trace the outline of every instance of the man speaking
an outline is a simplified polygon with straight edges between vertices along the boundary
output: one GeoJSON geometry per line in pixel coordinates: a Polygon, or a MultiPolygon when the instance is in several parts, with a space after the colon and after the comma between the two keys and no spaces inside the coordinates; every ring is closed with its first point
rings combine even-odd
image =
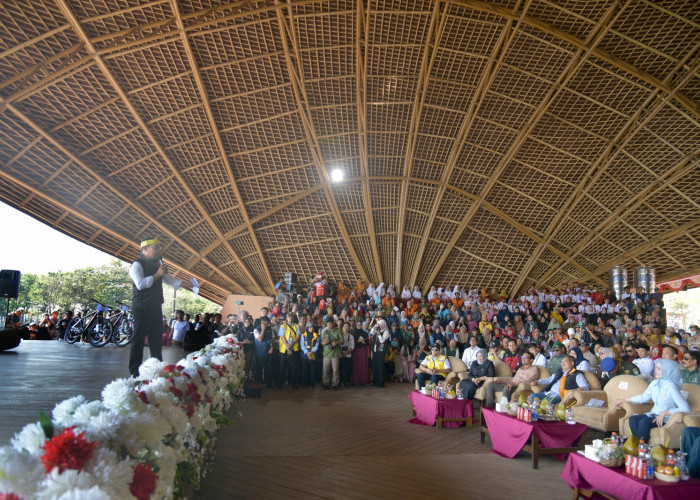
{"type": "Polygon", "coordinates": [[[133,295],[132,308],[134,320],[134,335],[131,345],[129,364],[129,371],[132,377],[139,377],[139,367],[143,360],[143,349],[146,336],[148,336],[150,355],[162,361],[162,305],[164,301],[162,285],[163,281],[177,289],[181,286],[182,281],[167,274],[166,269],[162,262],[161,245],[157,238],[141,241],[141,256],[130,266],[129,275],[133,282],[133,295]]]}

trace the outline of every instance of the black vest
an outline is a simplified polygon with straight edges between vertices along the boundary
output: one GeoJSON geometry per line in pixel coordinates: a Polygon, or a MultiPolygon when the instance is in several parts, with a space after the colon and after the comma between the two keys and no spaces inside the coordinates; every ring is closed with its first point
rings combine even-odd
{"type": "MultiPolygon", "coordinates": [[[[162,277],[153,282],[151,287],[140,290],[139,291],[133,283],[133,294],[132,309],[144,310],[154,308],[160,309],[164,301],[162,286],[162,277]]],[[[137,260],[142,266],[144,277],[153,276],[157,271],[160,266],[160,261],[146,258],[142,254],[137,260]]]]}
{"type": "MultiPolygon", "coordinates": [[[[579,387],[576,381],[576,376],[582,372],[575,369],[569,373],[565,382],[564,389],[567,391],[575,389],[579,387]]],[[[554,381],[545,388],[545,391],[549,391],[554,385],[559,383],[564,374],[563,375],[563,370],[558,370],[556,374],[554,381]]]]}

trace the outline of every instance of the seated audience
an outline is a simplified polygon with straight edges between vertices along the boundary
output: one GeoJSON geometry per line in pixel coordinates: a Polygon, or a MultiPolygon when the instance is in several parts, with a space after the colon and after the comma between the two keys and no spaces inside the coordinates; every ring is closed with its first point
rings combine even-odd
{"type": "Polygon", "coordinates": [[[487,378],[491,378],[495,376],[495,367],[492,361],[488,359],[485,350],[481,349],[477,354],[476,359],[470,366],[467,379],[461,380],[458,384],[465,399],[473,399],[476,392],[485,382],[487,378]]]}
{"type": "Polygon", "coordinates": [[[660,359],[655,369],[655,378],[643,393],[625,400],[619,399],[613,405],[620,408],[625,401],[636,403],[646,403],[653,400],[654,405],[650,412],[643,414],[633,415],[629,420],[630,429],[632,434],[639,439],[643,439],[648,443],[650,435],[650,429],[663,426],[673,413],[690,411],[689,405],[682,395],[676,381],[680,373],[680,366],[675,360],[660,359]]]}
{"type": "Polygon", "coordinates": [[[530,402],[536,399],[541,401],[546,398],[553,404],[559,403],[569,391],[589,390],[590,386],[582,372],[576,369],[575,364],[575,359],[568,355],[564,355],[561,360],[561,368],[549,377],[531,382],[531,386],[540,385],[545,385],[544,391],[532,394],[528,398],[530,402]]]}
{"type": "Polygon", "coordinates": [[[521,357],[522,363],[512,379],[503,379],[495,378],[485,384],[486,397],[484,406],[489,407],[494,406],[495,392],[500,390],[505,398],[509,400],[512,393],[521,383],[529,384],[538,378],[539,372],[537,367],[533,364],[534,360],[533,354],[529,352],[524,352],[521,357]]]}

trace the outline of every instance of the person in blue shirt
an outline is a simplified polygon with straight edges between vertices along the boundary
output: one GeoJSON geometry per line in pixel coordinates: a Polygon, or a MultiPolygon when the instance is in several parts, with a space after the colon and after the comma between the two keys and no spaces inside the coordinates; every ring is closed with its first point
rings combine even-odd
{"type": "MultiPolygon", "coordinates": [[[[633,435],[648,442],[651,428],[660,427],[664,425],[671,415],[678,412],[689,412],[690,408],[687,402],[683,397],[676,381],[680,374],[680,367],[677,361],[666,359],[658,359],[655,371],[655,378],[642,394],[631,397],[627,401],[635,403],[645,403],[653,400],[654,405],[650,412],[643,414],[633,415],[629,420],[630,429],[633,435]]],[[[619,407],[626,401],[621,399],[615,402],[614,406],[619,407]]]]}
{"type": "Polygon", "coordinates": [[[301,387],[306,388],[306,387],[315,388],[315,362],[320,342],[319,335],[315,332],[313,322],[307,322],[305,330],[301,336],[300,347],[302,352],[301,361],[301,387]]]}

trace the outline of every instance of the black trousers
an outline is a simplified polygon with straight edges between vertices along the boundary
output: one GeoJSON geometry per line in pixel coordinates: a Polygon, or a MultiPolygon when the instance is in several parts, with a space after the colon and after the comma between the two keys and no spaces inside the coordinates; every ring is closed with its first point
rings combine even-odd
{"type": "Polygon", "coordinates": [[[143,360],[143,353],[145,338],[148,337],[150,356],[162,361],[162,313],[159,307],[150,309],[133,309],[134,327],[134,335],[131,344],[129,363],[129,371],[132,376],[138,377],[138,370],[143,360]]]}
{"type": "Polygon", "coordinates": [[[279,354],[279,360],[281,383],[289,382],[292,387],[298,387],[300,375],[300,351],[292,351],[291,354],[287,352],[279,354]]]}
{"type": "Polygon", "coordinates": [[[351,374],[352,366],[352,358],[340,358],[341,383],[346,387],[350,385],[351,374]]]}
{"type": "Polygon", "coordinates": [[[372,384],[378,386],[382,387],[385,385],[384,376],[384,351],[372,352],[372,384]]]}
{"type": "Polygon", "coordinates": [[[302,387],[315,387],[316,371],[316,360],[309,359],[307,356],[302,356],[301,361],[301,383],[302,387]]]}

